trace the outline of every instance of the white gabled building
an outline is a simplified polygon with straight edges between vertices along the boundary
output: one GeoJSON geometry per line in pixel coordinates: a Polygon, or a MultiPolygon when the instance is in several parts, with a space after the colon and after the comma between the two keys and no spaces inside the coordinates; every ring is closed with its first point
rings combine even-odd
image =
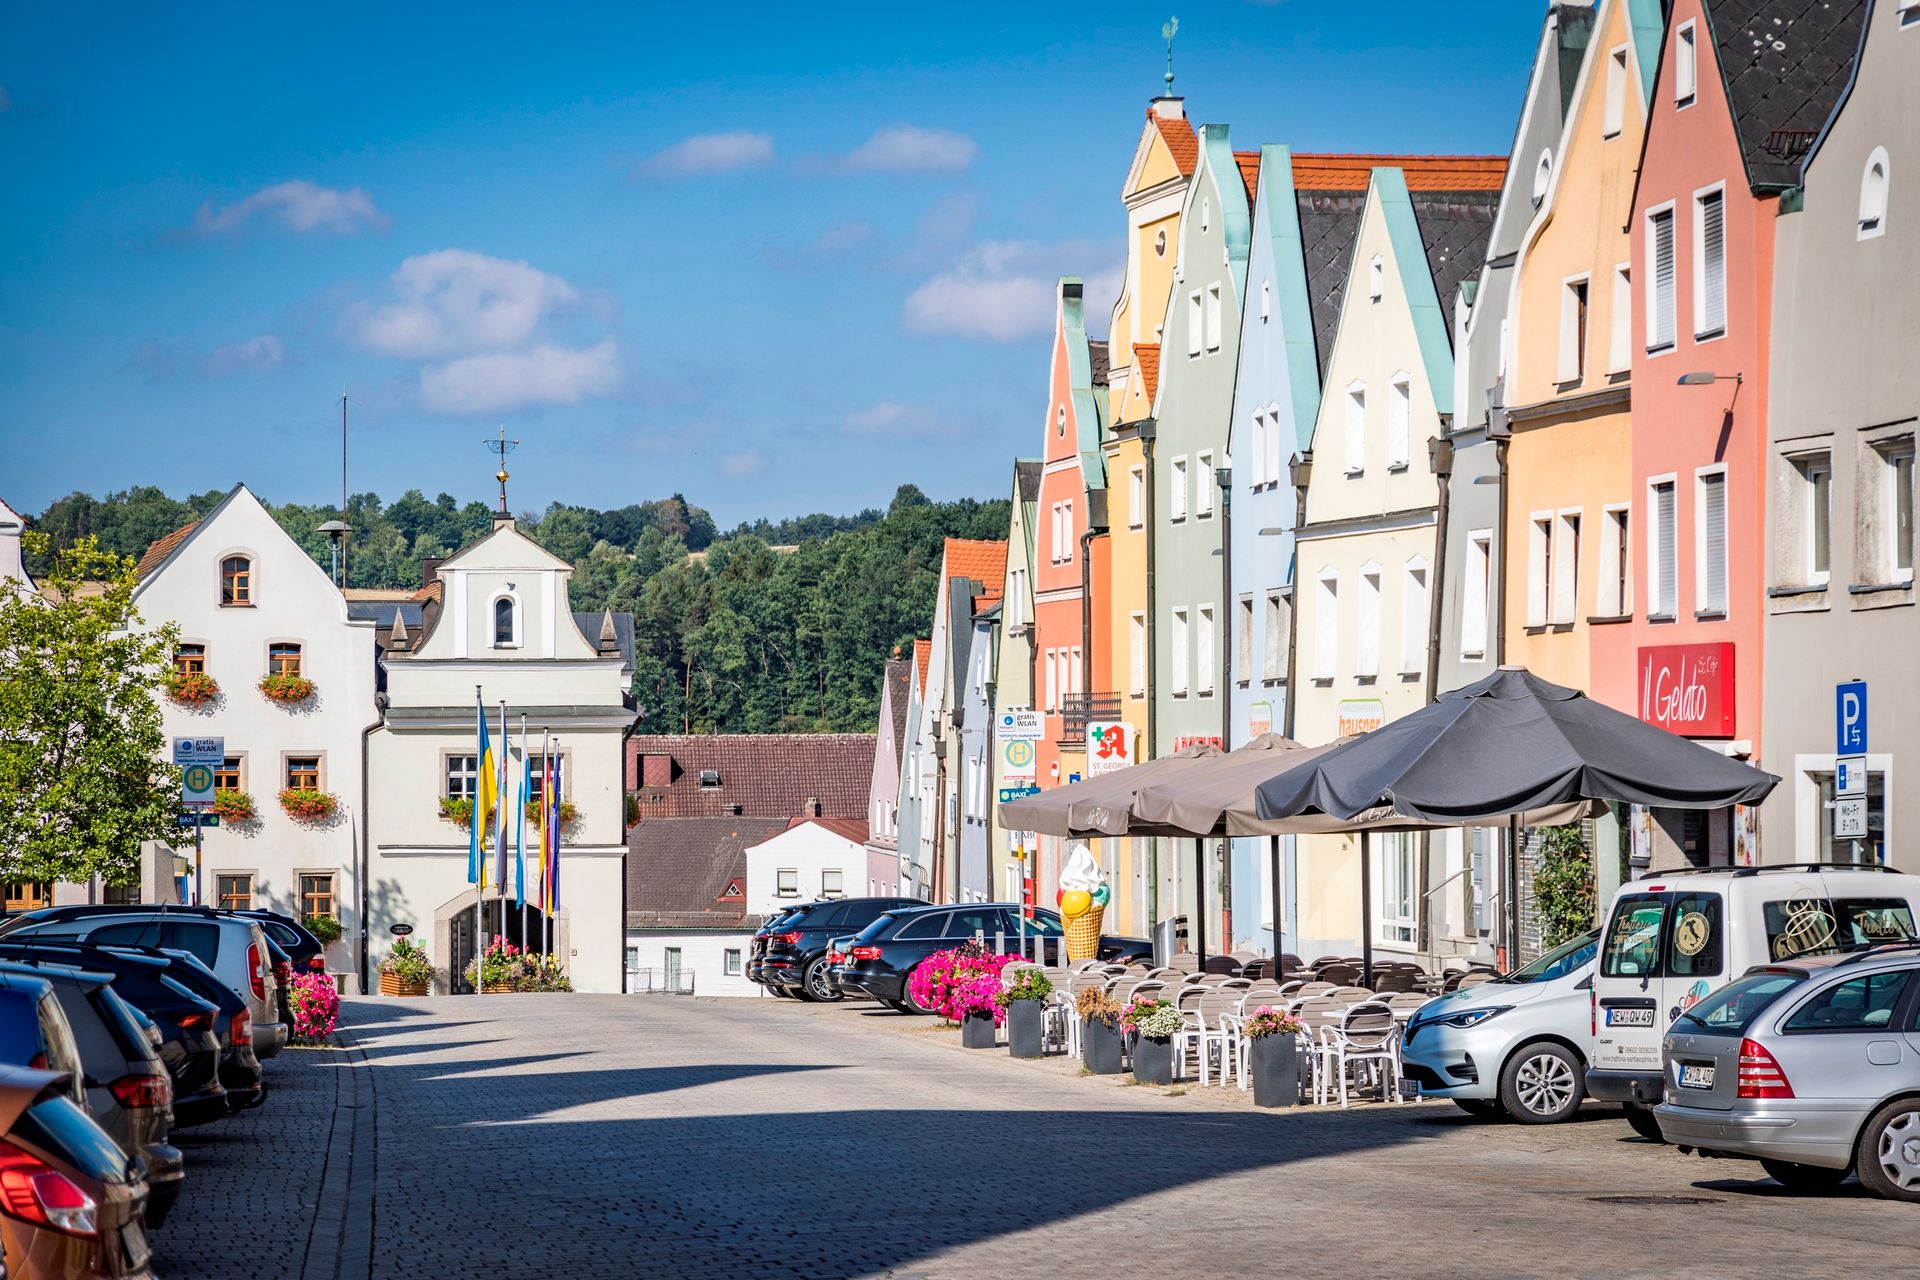
{"type": "MultiPolygon", "coordinates": [[[[476,895],[467,879],[468,833],[441,816],[440,799],[473,794],[477,691],[487,708],[497,753],[501,703],[508,705],[512,760],[518,777],[523,715],[537,772],[543,731],[551,730],[561,765],[563,798],[578,810],[563,843],[560,906],[553,946],[580,991],[615,992],[622,990],[622,870],[625,848],[623,742],[637,715],[628,695],[634,667],[630,616],[573,614],[567,598],[572,568],[516,529],[511,518],[497,515],[492,532],[432,569],[435,579],[413,601],[355,600],[354,611],[379,621],[384,675],[385,719],[371,740],[369,921],[381,953],[391,925],[409,922],[439,971],[435,990],[447,990],[473,955],[476,895]]],[[[492,885],[488,894],[486,934],[539,944],[537,925],[522,935],[522,915],[492,885]]],[[[527,825],[529,851],[538,846],[534,827],[527,825]]]]}
{"type": "MultiPolygon", "coordinates": [[[[134,603],[145,627],[178,624],[177,669],[210,675],[219,692],[198,706],[162,700],[164,731],[169,736],[223,736],[226,757],[216,785],[250,796],[255,817],[203,832],[202,901],[215,905],[274,909],[298,915],[333,915],[344,931],[327,955],[329,970],[347,976],[346,989],[357,990],[361,971],[362,852],[367,828],[366,753],[370,733],[378,723],[374,623],[351,618],[341,591],[244,485],[236,485],[209,514],[153,544],[138,563],[134,603]],[[288,787],[320,791],[334,798],[333,816],[316,822],[296,819],[283,810],[279,796],[288,787]],[[313,683],[313,695],[290,705],[268,699],[259,686],[269,674],[297,675],[313,683]]],[[[173,849],[155,846],[146,857],[137,901],[164,902],[192,894],[192,874],[177,881],[175,853],[192,858],[190,832],[173,849]]],[[[61,886],[57,897],[122,896],[126,890],[61,886]]]]}

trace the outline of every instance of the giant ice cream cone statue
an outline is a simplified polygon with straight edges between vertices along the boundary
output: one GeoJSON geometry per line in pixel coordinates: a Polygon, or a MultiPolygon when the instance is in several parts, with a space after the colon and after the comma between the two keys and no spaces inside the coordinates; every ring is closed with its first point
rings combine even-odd
{"type": "Polygon", "coordinates": [[[1098,957],[1105,907],[1110,898],[1110,890],[1105,881],[1104,873],[1085,845],[1076,847],[1060,877],[1060,909],[1065,925],[1068,964],[1098,957]]]}

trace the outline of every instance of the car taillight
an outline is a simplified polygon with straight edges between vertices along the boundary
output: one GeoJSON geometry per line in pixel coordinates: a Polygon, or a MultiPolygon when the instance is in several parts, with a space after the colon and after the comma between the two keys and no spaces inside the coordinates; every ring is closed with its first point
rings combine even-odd
{"type": "Polygon", "coordinates": [[[9,1142],[0,1139],[0,1212],[25,1222],[48,1227],[74,1236],[93,1237],[97,1231],[96,1203],[88,1194],[64,1175],[33,1155],[9,1142]]]}
{"type": "Polygon", "coordinates": [[[266,996],[265,981],[266,969],[260,949],[256,943],[249,943],[247,960],[251,990],[256,999],[264,1000],[266,996]]]}
{"type": "Polygon", "coordinates": [[[829,964],[837,964],[844,963],[847,957],[845,953],[838,950],[830,948],[826,953],[826,957],[829,964]]]}
{"type": "Polygon", "coordinates": [[[39,1070],[51,1070],[51,1065],[48,1056],[44,1051],[34,1054],[27,1065],[31,1068],[39,1070]]]}
{"type": "Polygon", "coordinates": [[[1764,1046],[1750,1039],[1743,1039],[1739,1052],[1737,1096],[1743,1099],[1792,1098],[1796,1095],[1778,1063],[1764,1046]]]}
{"type": "Polygon", "coordinates": [[[849,953],[850,957],[855,960],[877,960],[881,958],[881,948],[877,946],[854,946],[849,953]]]}
{"type": "Polygon", "coordinates": [[[310,958],[307,964],[309,969],[316,972],[324,972],[326,968],[326,962],[323,955],[316,954],[310,958]]]}
{"type": "Polygon", "coordinates": [[[251,1021],[250,1014],[244,1010],[233,1015],[230,1026],[230,1037],[231,1045],[235,1047],[250,1043],[251,1037],[251,1021]]]}
{"type": "Polygon", "coordinates": [[[290,962],[284,961],[277,961],[274,965],[273,970],[276,981],[283,985],[290,985],[292,980],[292,968],[290,962]]]}
{"type": "Polygon", "coordinates": [[[180,1026],[185,1029],[192,1030],[201,1030],[207,1028],[211,1021],[211,1014],[204,1011],[195,1011],[181,1016],[178,1020],[180,1026]]]}
{"type": "Polygon", "coordinates": [[[123,1076],[108,1085],[108,1089],[123,1107],[161,1108],[170,1104],[172,1099],[171,1081],[165,1076],[140,1074],[123,1076]]]}
{"type": "Polygon", "coordinates": [[[775,939],[788,946],[795,946],[800,942],[802,935],[798,930],[775,935],[775,939]]]}

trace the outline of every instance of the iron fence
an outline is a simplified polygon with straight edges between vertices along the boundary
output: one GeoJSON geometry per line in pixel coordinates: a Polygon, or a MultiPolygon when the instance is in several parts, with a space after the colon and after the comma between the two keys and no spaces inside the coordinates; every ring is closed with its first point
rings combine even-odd
{"type": "Polygon", "coordinates": [[[695,973],[689,969],[641,968],[627,970],[627,989],[629,993],[646,994],[693,995],[695,991],[695,973]]]}

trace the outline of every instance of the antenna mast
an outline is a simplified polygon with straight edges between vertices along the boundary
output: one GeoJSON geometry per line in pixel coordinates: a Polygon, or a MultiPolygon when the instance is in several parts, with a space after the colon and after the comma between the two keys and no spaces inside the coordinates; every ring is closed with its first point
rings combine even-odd
{"type": "Polygon", "coordinates": [[[510,516],[507,503],[506,483],[510,477],[505,465],[505,457],[519,445],[520,441],[506,439],[503,424],[496,439],[483,440],[483,446],[498,456],[499,464],[495,477],[500,486],[500,504],[498,516],[504,519],[510,516]]]}
{"type": "Polygon", "coordinates": [[[347,522],[348,486],[347,462],[348,458],[347,389],[343,384],[341,399],[341,507],[340,518],[343,528],[339,538],[340,550],[340,582],[343,590],[347,581],[348,538],[345,526],[347,522]]]}

